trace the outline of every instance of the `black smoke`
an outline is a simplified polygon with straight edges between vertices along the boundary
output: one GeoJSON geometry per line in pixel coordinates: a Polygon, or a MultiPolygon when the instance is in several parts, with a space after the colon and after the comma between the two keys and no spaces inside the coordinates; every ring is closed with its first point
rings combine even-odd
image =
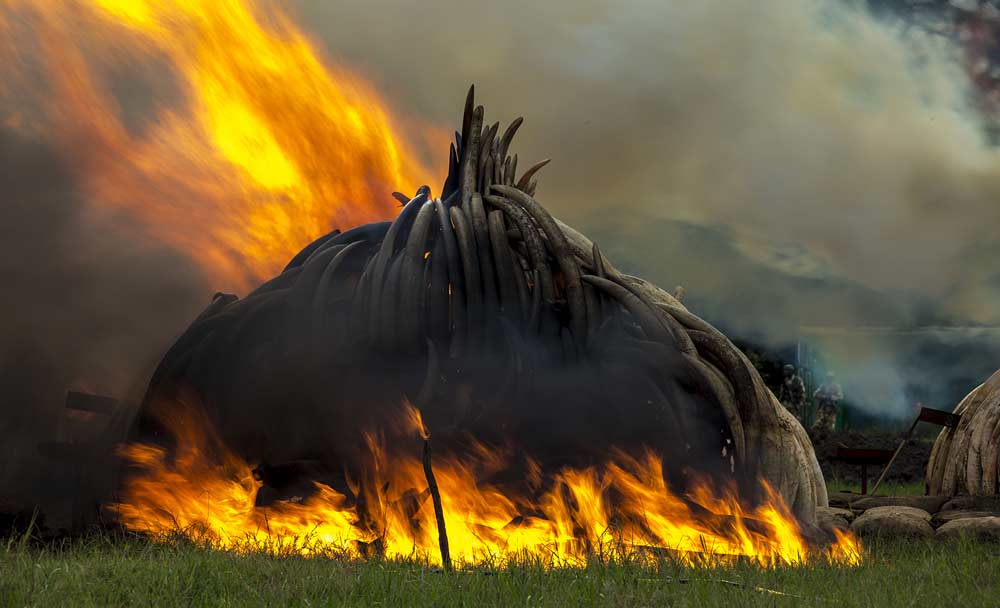
{"type": "Polygon", "coordinates": [[[64,402],[67,389],[77,389],[135,401],[163,349],[180,332],[195,312],[206,304],[211,293],[199,271],[182,255],[143,239],[126,218],[99,209],[82,195],[72,168],[46,143],[5,128],[0,131],[0,284],[3,290],[0,311],[0,493],[23,500],[52,482],[44,476],[52,464],[39,450],[39,443],[69,440],[64,402]]]}

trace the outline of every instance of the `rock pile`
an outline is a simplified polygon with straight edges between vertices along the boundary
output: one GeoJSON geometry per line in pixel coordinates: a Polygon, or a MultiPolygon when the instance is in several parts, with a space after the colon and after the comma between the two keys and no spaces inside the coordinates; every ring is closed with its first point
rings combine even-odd
{"type": "Polygon", "coordinates": [[[830,496],[830,507],[817,508],[817,519],[821,529],[849,529],[861,538],[934,538],[945,540],[967,537],[982,541],[1000,542],[1000,496],[960,496],[952,498],[941,496],[866,496],[850,493],[835,493],[830,496]]]}

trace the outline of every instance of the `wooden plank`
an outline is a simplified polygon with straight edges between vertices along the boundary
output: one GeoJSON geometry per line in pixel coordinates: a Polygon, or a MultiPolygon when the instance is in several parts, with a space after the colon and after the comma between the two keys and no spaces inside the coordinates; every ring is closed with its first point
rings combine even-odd
{"type": "Polygon", "coordinates": [[[66,394],[65,408],[71,410],[92,412],[111,415],[118,409],[119,401],[115,398],[70,390],[66,394]]]}
{"type": "Polygon", "coordinates": [[[917,420],[922,422],[926,422],[937,425],[956,429],[961,419],[961,415],[950,412],[925,407],[921,407],[917,420]]]}
{"type": "Polygon", "coordinates": [[[895,451],[881,449],[859,448],[848,448],[838,447],[834,457],[835,460],[841,461],[850,464],[886,464],[892,457],[895,451]]]}
{"type": "Polygon", "coordinates": [[[952,428],[956,428],[962,416],[943,411],[925,407],[921,407],[921,409],[908,431],[906,435],[902,440],[883,470],[871,493],[875,494],[882,482],[886,477],[889,470],[904,447],[911,439],[917,426],[921,421],[952,428]]]}

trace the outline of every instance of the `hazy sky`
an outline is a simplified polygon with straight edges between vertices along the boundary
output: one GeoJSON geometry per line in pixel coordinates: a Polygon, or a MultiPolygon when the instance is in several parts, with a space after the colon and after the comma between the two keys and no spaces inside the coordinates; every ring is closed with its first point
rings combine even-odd
{"type": "Polygon", "coordinates": [[[583,217],[583,211],[600,209],[640,225],[647,216],[681,218],[724,228],[747,256],[788,273],[817,278],[837,277],[879,290],[914,292],[940,301],[949,314],[983,323],[1000,323],[1000,157],[984,144],[980,121],[967,107],[967,81],[947,40],[876,21],[850,3],[831,0],[732,0],[614,2],[607,0],[485,3],[472,9],[467,3],[447,0],[420,2],[299,1],[300,21],[330,55],[362,69],[404,111],[448,126],[457,123],[463,91],[474,81],[489,118],[505,122],[522,113],[526,118],[518,148],[523,159],[555,158],[540,179],[539,199],[567,217],[583,217]]]}
{"type": "MultiPolygon", "coordinates": [[[[300,22],[328,55],[364,71],[402,112],[455,128],[465,87],[474,82],[490,121],[526,116],[515,147],[522,161],[553,157],[540,176],[538,198],[565,218],[598,237],[618,262],[668,287],[685,284],[691,309],[741,334],[777,345],[816,333],[799,326],[834,325],[1000,324],[1000,153],[985,142],[982,120],[971,107],[969,83],[953,41],[889,21],[877,21],[859,4],[837,0],[568,1],[483,3],[474,7],[456,0],[413,2],[299,0],[300,22]]],[[[931,333],[898,337],[878,333],[818,340],[830,366],[836,367],[850,399],[870,411],[906,416],[917,397],[944,408],[1000,365],[1000,333],[931,333]]]]}

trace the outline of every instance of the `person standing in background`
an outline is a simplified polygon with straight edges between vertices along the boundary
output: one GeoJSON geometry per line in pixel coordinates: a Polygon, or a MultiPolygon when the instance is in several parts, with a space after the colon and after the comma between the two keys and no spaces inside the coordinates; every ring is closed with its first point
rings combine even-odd
{"type": "Polygon", "coordinates": [[[833,431],[836,421],[839,402],[843,399],[843,392],[839,384],[835,382],[835,373],[831,371],[826,374],[825,382],[815,391],[813,396],[817,407],[816,419],[813,426],[813,430],[820,431],[833,431]]]}
{"type": "Polygon", "coordinates": [[[779,400],[784,407],[797,419],[801,421],[802,419],[805,401],[805,388],[802,378],[797,374],[794,366],[790,364],[786,364],[783,369],[784,374],[782,383],[779,392],[779,400]]]}

